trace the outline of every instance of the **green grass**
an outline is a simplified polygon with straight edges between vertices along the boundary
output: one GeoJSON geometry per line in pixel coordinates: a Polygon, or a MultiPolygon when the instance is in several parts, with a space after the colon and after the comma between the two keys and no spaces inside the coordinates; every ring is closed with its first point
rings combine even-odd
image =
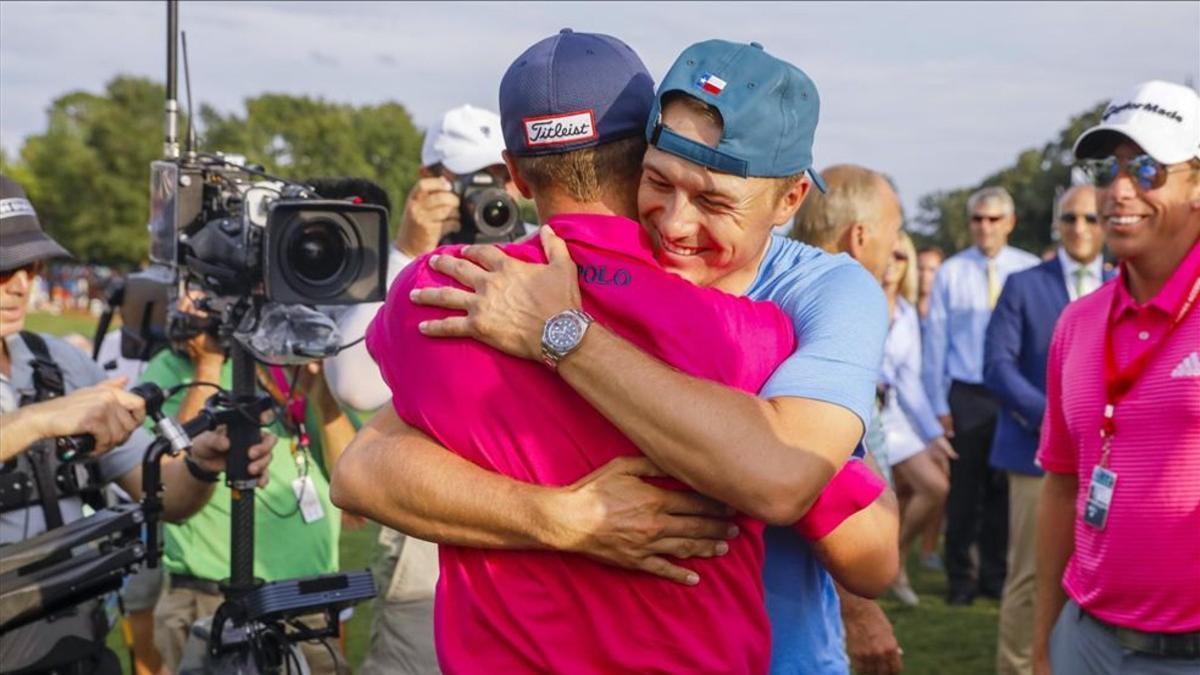
{"type": "MultiPolygon", "coordinates": [[[[904,650],[905,672],[923,675],[989,673],[994,671],[998,612],[998,602],[980,598],[970,608],[948,607],[944,603],[945,581],[943,574],[920,569],[913,557],[909,563],[910,577],[914,588],[922,599],[918,608],[907,608],[886,597],[881,603],[893,623],[897,637],[904,650]]],[[[357,531],[343,530],[340,546],[342,570],[368,569],[377,553],[378,525],[371,524],[357,531]]],[[[26,329],[60,335],[77,332],[91,338],[96,321],[91,315],[72,313],[56,316],[45,314],[30,314],[26,329]]],[[[368,602],[358,605],[347,627],[347,655],[352,667],[357,667],[364,657],[369,641],[372,604],[368,602]]],[[[118,631],[110,635],[109,644],[120,656],[128,673],[127,654],[118,631]]]]}
{"type": "MultiPolygon", "coordinates": [[[[379,527],[376,523],[369,523],[364,527],[353,531],[343,528],[340,544],[340,562],[343,570],[353,570],[369,568],[374,561],[378,551],[377,539],[379,527]]],[[[373,612],[373,602],[369,601],[360,604],[355,607],[353,616],[346,626],[346,653],[352,668],[357,668],[365,656],[369,643],[371,619],[373,612]]]]}
{"type": "Polygon", "coordinates": [[[945,604],[946,581],[943,573],[924,570],[917,564],[916,556],[911,556],[908,566],[910,581],[920,597],[920,605],[915,608],[904,607],[890,597],[885,597],[880,603],[893,623],[897,638],[904,652],[905,672],[923,675],[957,675],[995,672],[996,639],[999,619],[999,603],[994,600],[979,598],[969,607],[950,607],[945,604]]]}
{"type": "Polygon", "coordinates": [[[89,314],[81,312],[68,312],[58,315],[54,315],[47,313],[31,313],[27,316],[25,330],[48,333],[52,335],[61,336],[73,333],[81,334],[91,340],[97,324],[97,319],[89,314]]]}

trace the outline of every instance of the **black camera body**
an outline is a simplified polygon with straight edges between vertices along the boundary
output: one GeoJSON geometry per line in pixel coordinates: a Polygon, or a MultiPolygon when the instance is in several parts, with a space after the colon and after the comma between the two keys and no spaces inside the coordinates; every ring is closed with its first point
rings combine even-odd
{"type": "Polygon", "coordinates": [[[447,236],[443,242],[453,244],[498,243],[515,241],[525,234],[517,204],[492,173],[482,170],[474,173],[457,176],[452,182],[452,190],[460,199],[460,230],[447,236]]]}
{"type": "Polygon", "coordinates": [[[306,186],[272,181],[254,181],[239,159],[220,157],[194,162],[155,161],[152,165],[151,196],[151,262],[183,268],[189,280],[215,295],[231,297],[259,296],[265,300],[288,304],[341,305],[383,300],[386,288],[387,211],[383,207],[340,200],[326,200],[306,186]]]}
{"type": "MultiPolygon", "coordinates": [[[[332,306],[381,301],[386,295],[388,230],[386,208],[357,200],[325,199],[308,185],[258,177],[262,173],[237,156],[192,154],[188,159],[154,161],[151,166],[150,205],[150,268],[128,277],[122,303],[122,355],[146,361],[165,345],[177,344],[205,330],[217,337],[222,323],[221,308],[236,304],[256,308],[268,303],[278,305],[332,306]],[[198,312],[181,312],[177,300],[180,292],[188,291],[198,312]]],[[[339,189],[341,183],[364,183],[353,179],[321,180],[322,189],[339,189]]]]}

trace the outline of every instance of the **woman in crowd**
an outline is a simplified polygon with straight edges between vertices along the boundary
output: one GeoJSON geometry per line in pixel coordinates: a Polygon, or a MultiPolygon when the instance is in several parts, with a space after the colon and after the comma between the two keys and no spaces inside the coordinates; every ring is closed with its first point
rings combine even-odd
{"type": "Polygon", "coordinates": [[[916,251],[907,233],[901,232],[890,264],[883,278],[883,285],[889,308],[890,325],[885,347],[882,375],[884,398],[881,415],[888,460],[902,505],[900,539],[901,573],[892,591],[902,603],[911,606],[918,604],[918,598],[909,583],[903,563],[907,549],[937,516],[944,503],[949,487],[949,462],[955,455],[928,400],[920,380],[921,364],[920,326],[916,308],[917,284],[916,251]]]}

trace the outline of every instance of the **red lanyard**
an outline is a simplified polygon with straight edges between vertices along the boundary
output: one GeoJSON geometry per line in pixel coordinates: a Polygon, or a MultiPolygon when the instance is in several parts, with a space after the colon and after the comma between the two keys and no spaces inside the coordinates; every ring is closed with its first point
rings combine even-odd
{"type": "Polygon", "coordinates": [[[276,366],[270,366],[270,374],[279,390],[282,397],[286,413],[293,425],[297,430],[298,439],[301,446],[308,447],[310,440],[305,426],[306,397],[299,395],[292,397],[294,393],[283,368],[276,366]]]}
{"type": "Polygon", "coordinates": [[[1104,379],[1106,391],[1106,404],[1102,423],[1101,434],[1106,441],[1116,432],[1113,418],[1115,407],[1133,386],[1143,373],[1149,363],[1168,339],[1177,326],[1184,320],[1200,294],[1200,275],[1193,283],[1189,293],[1164,334],[1154,346],[1144,351],[1122,370],[1117,366],[1113,336],[1119,292],[1115,289],[1106,326],[1104,360],[1104,379]]]}

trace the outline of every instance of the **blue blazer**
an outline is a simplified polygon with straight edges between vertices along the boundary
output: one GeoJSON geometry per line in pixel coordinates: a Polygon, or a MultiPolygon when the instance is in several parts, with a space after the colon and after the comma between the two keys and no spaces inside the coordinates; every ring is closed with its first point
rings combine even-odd
{"type": "MultiPolygon", "coordinates": [[[[1057,257],[1051,260],[1010,276],[1007,280],[990,319],[986,333],[984,352],[984,385],[998,398],[1002,405],[991,450],[990,465],[998,469],[1031,475],[1043,475],[1034,462],[1045,408],[1046,372],[1050,342],[1058,318],[1069,301],[1062,265],[1057,257]]],[[[1111,275],[1106,272],[1103,279],[1108,280],[1111,275]]]]}

